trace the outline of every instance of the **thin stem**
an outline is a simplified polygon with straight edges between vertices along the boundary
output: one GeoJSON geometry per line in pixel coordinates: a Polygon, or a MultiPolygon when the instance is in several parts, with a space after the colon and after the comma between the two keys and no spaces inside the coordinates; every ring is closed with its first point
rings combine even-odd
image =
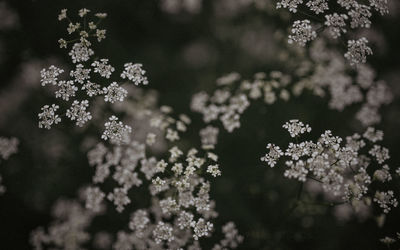
{"type": "Polygon", "coordinates": [[[322,181],[311,176],[308,176],[306,177],[312,180],[316,181],[320,183],[324,183],[322,181]]]}

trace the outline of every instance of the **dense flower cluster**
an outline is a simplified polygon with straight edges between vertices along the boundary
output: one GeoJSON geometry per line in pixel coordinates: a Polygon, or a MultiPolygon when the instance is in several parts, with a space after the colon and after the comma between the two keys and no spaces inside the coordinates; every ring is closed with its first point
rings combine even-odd
{"type": "Polygon", "coordinates": [[[253,80],[241,80],[239,73],[232,73],[217,79],[217,88],[211,96],[205,92],[199,92],[192,97],[191,110],[202,114],[205,123],[210,123],[219,119],[227,131],[231,132],[240,127],[240,115],[248,108],[252,101],[263,98],[265,104],[270,105],[275,103],[279,100],[288,101],[292,96],[296,97],[308,90],[315,95],[323,97],[329,95],[329,108],[341,111],[354,103],[362,103],[361,107],[355,116],[365,127],[379,123],[380,119],[379,108],[390,103],[393,99],[392,94],[384,81],[375,81],[375,71],[366,65],[360,65],[356,68],[349,67],[341,55],[335,50],[329,49],[321,38],[310,49],[311,58],[301,61],[298,65],[301,70],[296,71],[295,75],[300,79],[293,82],[292,77],[279,71],[273,71],[269,74],[263,73],[256,73],[253,80]]]}
{"type": "Polygon", "coordinates": [[[121,74],[121,78],[123,79],[127,78],[131,81],[136,85],[143,84],[143,85],[147,85],[148,83],[147,77],[143,74],[145,74],[145,72],[142,68],[142,64],[138,64],[126,63],[124,66],[125,68],[123,72],[121,74]]]}
{"type": "Polygon", "coordinates": [[[121,144],[123,141],[128,135],[132,130],[130,126],[126,125],[125,125],[120,121],[118,121],[118,118],[114,116],[111,116],[107,122],[105,124],[105,129],[101,137],[101,138],[105,140],[109,140],[114,143],[119,144],[121,144]]]}
{"type": "Polygon", "coordinates": [[[348,43],[348,50],[345,54],[344,56],[349,60],[351,65],[353,65],[366,62],[366,56],[372,54],[372,52],[371,48],[367,46],[368,41],[367,39],[363,37],[358,40],[349,40],[348,43]]]}
{"type": "Polygon", "coordinates": [[[307,42],[311,41],[315,39],[317,35],[315,31],[313,30],[309,20],[305,20],[299,21],[299,20],[294,22],[291,30],[292,34],[293,35],[289,35],[289,38],[288,43],[291,44],[295,42],[301,46],[305,46],[307,42]]]}
{"type": "MultiPolygon", "coordinates": [[[[328,4],[327,0],[310,0],[305,3],[309,11],[300,11],[300,15],[302,14],[308,17],[312,16],[316,26],[320,26],[320,31],[327,27],[332,38],[336,39],[349,30],[359,28],[370,28],[372,15],[371,10],[374,9],[382,15],[388,14],[388,4],[386,0],[372,0],[368,3],[362,4],[354,0],[339,0],[328,4]],[[334,11],[333,5],[337,5],[343,8],[340,13],[334,11]]],[[[348,40],[348,52],[344,55],[351,65],[361,64],[366,62],[366,56],[371,55],[373,51],[367,46],[368,40],[362,36],[359,40],[348,40]]],[[[313,30],[309,19],[294,21],[291,31],[293,35],[289,35],[289,43],[295,42],[301,46],[305,46],[307,42],[314,40],[317,36],[317,32],[313,30]]],[[[282,0],[277,2],[276,8],[286,8],[291,12],[296,13],[304,0],[282,0]]]]}
{"type": "MultiPolygon", "coordinates": [[[[88,154],[89,165],[96,167],[92,185],[86,189],[86,208],[98,211],[104,203],[106,198],[113,203],[117,211],[121,212],[130,209],[131,200],[130,193],[134,187],[148,185],[149,191],[153,198],[152,206],[148,208],[141,208],[133,212],[129,224],[130,232],[122,231],[118,232],[116,242],[112,245],[116,249],[145,249],[166,245],[171,249],[187,246],[189,248],[195,246],[200,249],[198,239],[211,236],[215,225],[210,221],[218,215],[214,210],[215,204],[209,197],[210,184],[207,178],[213,178],[221,175],[217,155],[211,152],[205,152],[203,157],[198,156],[199,151],[191,148],[186,155],[175,145],[168,148],[169,158],[158,160],[154,157],[146,157],[146,152],[148,136],[145,136],[146,142],[133,140],[126,136],[123,144],[116,144],[110,149],[101,143],[97,144],[88,154]],[[108,193],[102,191],[100,187],[108,178],[112,178],[117,185],[108,193]]],[[[184,132],[190,123],[190,118],[183,114],[177,119],[172,118],[172,111],[171,107],[162,106],[159,112],[151,112],[152,117],[148,121],[152,127],[164,132],[164,139],[174,142],[170,137],[168,130],[174,127],[179,131],[184,132]]],[[[241,242],[243,237],[239,235],[233,223],[223,229],[226,238],[216,245],[215,249],[221,246],[235,248],[241,242]]],[[[207,149],[211,149],[210,145],[216,145],[215,135],[208,135],[205,144],[207,149]]],[[[154,132],[149,132],[151,136],[154,132]]]]}
{"type": "MultiPolygon", "coordinates": [[[[85,110],[90,109],[90,99],[77,100],[79,90],[84,91],[89,98],[104,94],[104,101],[112,103],[121,102],[128,96],[128,92],[116,82],[107,83],[93,82],[92,79],[96,79],[93,74],[97,74],[106,79],[110,79],[115,68],[109,64],[109,59],[100,59],[90,62],[94,55],[91,38],[96,38],[98,42],[105,38],[106,30],[98,28],[100,23],[107,15],[103,13],[97,13],[94,15],[97,19],[96,23],[92,21],[86,21],[91,10],[83,9],[79,10],[78,15],[86,18],[81,22],[73,23],[67,14],[67,10],[63,9],[58,17],[59,21],[66,20],[69,22],[67,30],[70,35],[77,34],[78,38],[70,40],[60,39],[59,42],[61,48],[67,48],[72,42],[72,46],[68,54],[75,65],[75,69],[70,71],[69,75],[72,80],[59,80],[64,70],[53,65],[46,69],[40,71],[42,86],[51,85],[56,86],[55,97],[67,101],[72,100],[72,104],[66,111],[66,116],[75,121],[77,126],[81,127],[92,119],[91,112],[85,110]]],[[[49,129],[55,124],[61,122],[60,116],[55,113],[61,106],[53,104],[51,105],[45,105],[39,115],[39,127],[49,129]]],[[[127,78],[137,85],[140,83],[146,85],[148,81],[141,64],[126,63],[124,71],[120,74],[122,79],[127,78]]],[[[105,130],[102,137],[106,140],[110,138],[114,141],[119,142],[121,137],[120,133],[130,132],[131,128],[124,127],[121,129],[114,125],[115,121],[106,122],[106,132],[105,130]],[[109,129],[116,129],[114,132],[109,129]]]]}
{"type": "Polygon", "coordinates": [[[89,105],[87,100],[84,100],[80,102],[76,100],[75,100],[69,109],[67,109],[66,116],[69,117],[72,121],[76,121],[76,125],[80,127],[82,127],[87,121],[91,120],[92,116],[91,116],[90,112],[86,112],[86,110],[89,105]]]}
{"type": "MultiPolygon", "coordinates": [[[[325,192],[341,198],[341,200],[352,204],[356,209],[360,202],[366,205],[370,206],[372,200],[378,204],[382,209],[384,213],[388,213],[393,207],[397,207],[398,203],[392,190],[384,191],[375,190],[375,192],[370,188],[372,183],[384,183],[392,180],[390,167],[384,163],[390,158],[388,149],[374,143],[381,140],[383,135],[382,131],[376,130],[369,128],[362,136],[357,133],[344,139],[334,135],[328,130],[323,133],[316,142],[311,141],[295,142],[290,142],[288,146],[283,152],[279,147],[268,143],[269,152],[261,160],[266,161],[270,167],[273,167],[282,156],[285,160],[286,169],[283,175],[290,179],[295,179],[301,182],[311,181],[321,183],[322,187],[325,192]]],[[[286,123],[283,127],[288,127],[286,123]]]]}

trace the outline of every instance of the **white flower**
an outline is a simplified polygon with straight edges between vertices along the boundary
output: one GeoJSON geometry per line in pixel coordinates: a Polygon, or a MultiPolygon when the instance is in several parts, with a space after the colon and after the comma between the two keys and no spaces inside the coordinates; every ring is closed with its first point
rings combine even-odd
{"type": "Polygon", "coordinates": [[[116,206],[116,210],[121,213],[124,209],[126,205],[128,205],[131,201],[128,196],[127,194],[127,190],[123,188],[114,188],[113,192],[108,194],[107,198],[109,199],[107,200],[113,201],[114,205],[116,206]]]}
{"type": "Polygon", "coordinates": [[[145,72],[142,68],[143,65],[141,64],[125,63],[124,65],[125,69],[124,70],[121,74],[121,78],[125,79],[126,77],[136,85],[143,84],[143,85],[147,85],[148,83],[147,77],[144,75],[146,71],[145,72]]]}
{"type": "Polygon", "coordinates": [[[57,85],[58,77],[60,74],[64,72],[64,70],[56,67],[53,65],[52,65],[46,70],[47,69],[43,69],[40,71],[41,79],[41,85],[44,86],[48,84],[57,85]]]}
{"type": "Polygon", "coordinates": [[[177,220],[178,225],[181,230],[185,229],[186,228],[190,228],[194,218],[193,214],[189,213],[191,212],[181,211],[177,220]]]}
{"type": "Polygon", "coordinates": [[[124,189],[129,190],[132,186],[136,186],[137,187],[141,185],[143,180],[139,179],[139,178],[137,173],[126,167],[120,166],[115,167],[115,172],[113,176],[113,179],[118,182],[118,184],[122,185],[124,189]]]}
{"type": "Polygon", "coordinates": [[[376,179],[381,182],[386,182],[392,180],[391,174],[390,174],[388,165],[383,165],[381,169],[376,170],[373,175],[374,179],[376,179]]]}
{"type": "Polygon", "coordinates": [[[267,163],[271,168],[274,167],[277,161],[283,154],[283,153],[280,149],[280,147],[269,143],[266,148],[270,150],[269,151],[264,157],[261,157],[261,161],[267,162],[267,163]]]}
{"type": "Polygon", "coordinates": [[[105,194],[97,187],[89,187],[85,190],[86,200],[86,208],[91,210],[95,212],[97,212],[101,210],[101,204],[105,196],[105,194]]]}
{"type": "Polygon", "coordinates": [[[96,35],[98,42],[99,42],[107,37],[104,35],[106,34],[106,30],[105,29],[99,30],[101,29],[96,29],[96,35]]]}
{"type": "Polygon", "coordinates": [[[39,128],[43,128],[50,129],[52,125],[61,122],[61,118],[55,113],[59,108],[59,106],[54,104],[51,105],[53,106],[46,105],[41,108],[42,111],[43,112],[38,114],[39,120],[39,128]]]}
{"type": "Polygon", "coordinates": [[[55,93],[56,98],[60,98],[66,101],[68,101],[70,97],[74,97],[76,92],[78,89],[74,84],[74,82],[70,80],[71,81],[59,81],[58,84],[58,88],[59,88],[55,93]]]}
{"type": "Polygon", "coordinates": [[[374,143],[383,139],[383,135],[384,135],[382,131],[380,130],[374,130],[376,129],[372,127],[368,127],[364,134],[363,133],[363,137],[374,143]]]}
{"type": "Polygon", "coordinates": [[[279,2],[277,2],[277,9],[282,8],[288,8],[291,12],[295,13],[297,12],[297,8],[299,4],[303,3],[303,1],[301,0],[282,0],[279,2]]]}
{"type": "Polygon", "coordinates": [[[290,179],[297,179],[298,181],[305,182],[306,180],[307,175],[309,171],[306,167],[305,163],[301,160],[300,160],[296,162],[291,161],[287,161],[286,164],[290,169],[286,170],[285,169],[284,176],[290,179]]]}
{"type": "Polygon", "coordinates": [[[218,164],[214,164],[216,165],[209,165],[207,168],[207,173],[209,173],[214,177],[221,176],[221,170],[220,172],[218,164]]]}
{"type": "Polygon", "coordinates": [[[98,95],[103,94],[103,92],[101,88],[100,89],[100,85],[89,81],[86,82],[86,83],[82,85],[81,89],[84,90],[86,90],[86,94],[90,97],[98,95]]]}
{"type": "Polygon", "coordinates": [[[329,31],[333,38],[335,38],[335,39],[341,36],[341,33],[346,33],[346,20],[348,19],[347,15],[343,14],[342,14],[332,13],[334,14],[329,14],[325,16],[326,20],[324,24],[329,27],[329,31]]]}
{"type": "Polygon", "coordinates": [[[157,191],[157,192],[161,192],[162,191],[164,186],[166,185],[166,181],[161,179],[160,177],[156,177],[156,179],[152,179],[152,183],[155,187],[157,191]]]}
{"type": "Polygon", "coordinates": [[[67,111],[66,116],[70,118],[73,121],[77,120],[76,121],[76,125],[80,127],[81,127],[88,121],[92,119],[90,112],[86,112],[86,110],[89,105],[87,100],[84,100],[80,102],[75,100],[69,109],[67,109],[67,111]]]}
{"type": "Polygon", "coordinates": [[[67,41],[61,38],[57,41],[59,42],[59,47],[62,48],[67,48],[67,41]]]}
{"type": "Polygon", "coordinates": [[[388,1],[386,0],[369,0],[370,6],[375,8],[376,11],[380,12],[381,15],[384,15],[389,13],[388,5],[388,1]]]}
{"type": "Polygon", "coordinates": [[[390,190],[386,192],[382,192],[376,191],[375,195],[373,200],[382,208],[384,213],[389,213],[392,207],[397,207],[398,203],[397,199],[395,198],[394,197],[394,192],[390,190]]]}
{"type": "Polygon", "coordinates": [[[71,77],[75,78],[75,82],[77,82],[83,84],[85,80],[90,79],[89,72],[90,74],[91,69],[84,69],[84,66],[82,64],[78,64],[77,66],[76,64],[76,69],[75,71],[71,71],[70,74],[71,77]]]}
{"type": "Polygon", "coordinates": [[[172,129],[168,128],[167,129],[167,133],[165,137],[168,140],[172,142],[178,140],[179,140],[180,136],[179,138],[178,132],[172,129]]]}
{"type": "Polygon", "coordinates": [[[60,15],[59,13],[58,20],[60,21],[66,18],[67,18],[67,9],[62,9],[60,15]]]}
{"type": "Polygon", "coordinates": [[[79,29],[80,29],[81,25],[80,23],[75,23],[74,25],[71,21],[71,23],[69,23],[67,30],[69,34],[71,34],[79,29]]]}
{"type": "Polygon", "coordinates": [[[294,42],[301,46],[305,46],[307,42],[311,41],[315,39],[317,35],[315,31],[313,30],[309,20],[305,19],[300,21],[298,20],[294,22],[291,31],[292,35],[289,35],[288,43],[291,44],[294,42]]]}
{"type": "Polygon", "coordinates": [[[286,129],[290,134],[291,137],[296,137],[307,132],[308,134],[311,130],[311,127],[307,124],[305,124],[300,121],[296,119],[293,119],[288,122],[285,123],[282,127],[286,129]]]}
{"type": "Polygon", "coordinates": [[[169,151],[171,155],[170,156],[169,161],[171,162],[175,162],[182,154],[183,156],[183,152],[176,146],[172,147],[169,151]]]}
{"type": "Polygon", "coordinates": [[[387,245],[390,245],[396,242],[396,239],[394,239],[390,237],[386,236],[385,238],[380,239],[381,242],[387,245]]]}
{"type": "Polygon", "coordinates": [[[324,12],[329,9],[328,4],[326,0],[309,0],[306,4],[310,9],[312,11],[316,14],[319,14],[324,12]]]}
{"type": "Polygon", "coordinates": [[[207,222],[202,218],[200,218],[197,222],[193,221],[191,226],[193,227],[194,233],[193,237],[196,241],[197,240],[202,237],[210,235],[209,234],[213,228],[213,224],[209,222],[207,222]]]}
{"type": "Polygon", "coordinates": [[[71,56],[73,63],[81,62],[85,62],[89,60],[90,56],[91,56],[94,54],[93,50],[89,48],[85,45],[82,43],[75,43],[69,53],[70,57],[71,56]]]}
{"type": "Polygon", "coordinates": [[[105,94],[104,99],[106,102],[115,103],[113,102],[118,101],[122,102],[127,95],[128,94],[127,90],[126,90],[118,85],[116,82],[112,82],[107,88],[103,88],[103,94],[105,94]]]}
{"type": "Polygon", "coordinates": [[[100,19],[103,19],[107,17],[107,13],[97,13],[94,15],[100,19]]]}
{"type": "Polygon", "coordinates": [[[374,145],[374,146],[369,152],[370,155],[375,156],[375,157],[379,164],[381,164],[385,161],[390,158],[389,154],[389,150],[386,148],[378,145],[374,145]]]}
{"type": "Polygon", "coordinates": [[[205,128],[200,130],[200,135],[201,139],[202,147],[206,149],[214,148],[214,147],[217,143],[217,139],[219,131],[219,129],[210,125],[205,128]]]}
{"type": "Polygon", "coordinates": [[[353,29],[358,27],[362,27],[369,28],[371,24],[371,22],[369,19],[372,15],[370,11],[370,7],[362,4],[355,3],[352,7],[348,14],[349,15],[351,19],[351,23],[350,24],[353,29]]]}
{"type": "Polygon", "coordinates": [[[99,73],[101,77],[110,78],[110,77],[112,73],[116,69],[110,65],[108,65],[108,59],[100,59],[100,61],[97,61],[97,60],[92,63],[91,66],[94,67],[94,71],[95,73],[99,73]]]}
{"type": "Polygon", "coordinates": [[[147,211],[140,209],[139,209],[132,214],[131,219],[129,223],[129,228],[133,231],[134,231],[136,236],[140,237],[144,235],[143,234],[145,230],[150,222],[149,216],[147,211]]]}
{"type": "Polygon", "coordinates": [[[88,12],[89,13],[91,11],[85,8],[82,9],[80,9],[78,13],[79,16],[82,17],[86,16],[88,12]]]}
{"type": "Polygon", "coordinates": [[[350,61],[350,65],[355,65],[360,63],[364,63],[366,62],[366,58],[368,55],[372,55],[372,51],[370,47],[368,47],[368,40],[364,37],[363,37],[358,40],[349,40],[348,43],[348,50],[344,55],[346,59],[350,61]]]}
{"type": "Polygon", "coordinates": [[[120,121],[118,121],[118,118],[114,116],[111,116],[107,122],[105,124],[105,129],[101,137],[102,139],[106,140],[110,140],[114,143],[119,144],[123,141],[124,137],[128,135],[132,130],[130,126],[126,125],[125,125],[120,121]]]}
{"type": "Polygon", "coordinates": [[[172,235],[173,230],[172,226],[170,224],[160,221],[158,223],[153,231],[153,236],[155,240],[156,243],[159,244],[163,241],[167,241],[169,242],[173,240],[174,238],[173,233],[172,235]]]}

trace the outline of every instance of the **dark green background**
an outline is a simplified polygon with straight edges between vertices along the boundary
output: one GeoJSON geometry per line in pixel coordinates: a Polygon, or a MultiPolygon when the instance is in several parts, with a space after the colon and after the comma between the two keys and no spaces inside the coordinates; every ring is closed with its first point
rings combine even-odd
{"type": "MultiPolygon", "coordinates": [[[[141,62],[146,70],[150,83],[146,88],[155,89],[160,92],[160,104],[170,105],[178,112],[188,113],[191,95],[201,90],[212,91],[216,77],[236,70],[247,78],[260,71],[267,72],[283,68],[273,57],[274,45],[271,36],[275,30],[288,28],[288,23],[266,13],[252,8],[246,8],[233,17],[220,17],[215,14],[215,1],[204,1],[203,10],[198,14],[192,15],[185,13],[177,15],[164,14],[160,9],[157,1],[150,0],[100,1],[10,0],[6,3],[19,15],[19,25],[16,29],[0,31],[0,37],[4,47],[0,70],[1,93],[9,89],[20,72],[21,65],[33,58],[44,59],[54,57],[68,64],[68,58],[64,50],[58,48],[57,40],[65,35],[65,24],[60,24],[56,19],[61,8],[68,8],[71,13],[84,7],[97,12],[107,12],[109,15],[104,24],[107,29],[107,39],[101,43],[97,52],[111,60],[119,68],[127,61],[141,62]],[[242,47],[240,41],[252,28],[266,37],[265,48],[260,45],[266,56],[250,52],[242,47]],[[186,60],[184,54],[192,44],[202,44],[207,56],[193,62],[186,60]]],[[[242,117],[242,127],[231,135],[221,129],[217,151],[220,156],[223,175],[215,180],[212,187],[212,197],[217,201],[218,225],[232,219],[246,239],[239,249],[385,249],[378,239],[388,234],[392,235],[399,229],[400,213],[394,212],[388,216],[386,229],[379,229],[371,218],[361,223],[354,219],[346,223],[339,223],[328,210],[315,214],[311,211],[293,213],[287,218],[286,213],[296,196],[299,183],[284,178],[282,168],[267,169],[259,160],[268,142],[286,145],[290,139],[280,126],[289,119],[299,118],[313,127],[312,137],[315,138],[326,129],[330,129],[336,134],[342,136],[363,131],[353,118],[356,107],[340,112],[328,110],[326,100],[306,95],[286,103],[280,101],[272,106],[256,103],[242,117]]],[[[92,170],[87,164],[85,153],[77,147],[82,140],[82,135],[69,126],[61,125],[50,131],[37,129],[37,114],[41,106],[51,100],[48,93],[40,88],[31,88],[23,103],[13,112],[0,115],[1,124],[0,135],[15,136],[21,139],[20,152],[0,167],[8,191],[0,200],[0,249],[30,249],[28,242],[29,232],[38,226],[47,225],[51,219],[50,212],[51,206],[60,196],[75,198],[77,188],[90,181],[92,170]],[[46,151],[58,145],[62,145],[60,155],[48,158],[46,151]]],[[[379,77],[387,80],[395,95],[400,93],[399,49],[400,39],[398,33],[399,17],[375,18],[373,26],[385,37],[385,47],[374,47],[375,55],[369,59],[379,77]]],[[[384,145],[391,149],[392,157],[390,163],[393,168],[400,166],[400,118],[400,102],[396,96],[394,102],[383,109],[383,123],[379,126],[385,133],[384,145]]],[[[92,230],[103,229],[105,225],[111,232],[126,226],[126,217],[113,214],[101,221],[95,223],[92,230]]],[[[187,142],[196,141],[197,132],[203,125],[199,114],[190,114],[194,119],[193,129],[187,133],[187,142]]],[[[132,199],[139,208],[143,189],[132,199]]]]}

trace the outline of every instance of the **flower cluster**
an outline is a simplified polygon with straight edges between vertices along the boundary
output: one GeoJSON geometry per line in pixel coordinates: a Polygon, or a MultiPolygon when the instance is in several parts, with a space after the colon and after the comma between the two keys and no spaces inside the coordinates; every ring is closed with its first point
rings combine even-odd
{"type": "Polygon", "coordinates": [[[114,116],[111,116],[108,121],[104,124],[105,128],[105,129],[101,137],[101,138],[105,140],[109,140],[113,143],[117,144],[121,144],[128,135],[132,130],[130,126],[126,125],[125,125],[120,121],[118,121],[118,118],[114,116]]]}
{"type": "MultiPolygon", "coordinates": [[[[316,142],[310,141],[297,142],[297,143],[290,142],[287,148],[282,152],[278,146],[270,144],[266,147],[270,150],[262,160],[267,162],[269,166],[273,167],[280,158],[284,157],[286,168],[284,176],[290,179],[295,179],[301,182],[311,181],[321,183],[324,191],[336,197],[340,197],[342,201],[348,202],[354,206],[359,206],[360,201],[366,205],[370,205],[371,199],[375,202],[382,208],[384,213],[388,213],[393,207],[397,207],[398,203],[392,190],[384,191],[376,190],[374,193],[371,187],[371,183],[384,183],[392,180],[390,167],[385,163],[389,158],[389,150],[375,143],[381,140],[383,135],[382,131],[375,130],[369,127],[366,132],[362,136],[357,133],[344,139],[334,135],[328,130],[323,133],[316,142]]],[[[287,123],[283,127],[289,127],[287,123]]]]}
{"type": "Polygon", "coordinates": [[[50,129],[52,125],[61,122],[61,119],[57,113],[56,115],[56,112],[59,108],[59,106],[54,104],[51,105],[53,106],[46,105],[41,108],[42,111],[43,112],[38,114],[40,120],[39,123],[39,128],[43,128],[50,129]]]}
{"type": "Polygon", "coordinates": [[[90,241],[90,235],[87,230],[95,216],[101,213],[104,209],[95,213],[82,207],[79,201],[73,200],[64,200],[62,199],[57,201],[52,210],[54,220],[46,232],[42,227],[35,229],[31,234],[30,240],[34,250],[38,250],[50,247],[53,249],[82,249],[81,247],[90,241]]]}
{"type": "MultiPolygon", "coordinates": [[[[72,104],[66,111],[65,115],[75,122],[80,128],[92,118],[89,105],[90,99],[78,100],[79,92],[81,89],[90,98],[100,95],[104,95],[104,101],[112,103],[121,102],[128,96],[128,92],[116,82],[107,83],[93,82],[92,79],[97,79],[94,74],[106,79],[110,79],[116,68],[109,64],[109,59],[100,59],[91,61],[94,55],[91,38],[95,38],[99,42],[105,38],[106,30],[99,28],[99,24],[107,15],[103,13],[98,13],[94,15],[97,21],[88,21],[90,10],[86,9],[79,10],[78,15],[82,18],[83,22],[79,22],[73,23],[67,14],[67,10],[63,9],[58,17],[59,21],[68,20],[67,32],[71,35],[77,34],[78,38],[69,40],[61,39],[59,41],[61,48],[68,48],[69,44],[73,44],[68,54],[75,65],[75,69],[71,70],[69,74],[72,80],[59,80],[64,70],[53,65],[46,69],[41,70],[41,82],[42,86],[51,85],[55,86],[55,97],[67,101],[72,100],[72,104]]],[[[39,127],[49,129],[55,124],[61,122],[60,115],[55,113],[61,106],[53,104],[51,105],[45,105],[39,115],[39,127]]],[[[120,74],[122,79],[127,78],[137,84],[148,84],[147,78],[141,64],[126,63],[124,71],[120,74]]],[[[123,133],[130,132],[130,127],[122,126],[114,119],[106,123],[106,131],[104,131],[102,138],[106,140],[111,138],[111,141],[120,142],[123,133]]]]}
{"type": "MultiPolygon", "coordinates": [[[[256,73],[254,81],[245,80],[239,81],[241,76],[236,73],[232,73],[217,79],[217,85],[219,88],[215,90],[212,96],[204,92],[200,92],[192,96],[191,109],[202,114],[204,122],[209,123],[215,120],[219,119],[227,131],[231,132],[240,127],[240,117],[250,105],[250,101],[260,99],[262,96],[266,104],[273,104],[279,99],[286,101],[290,98],[290,93],[285,88],[289,83],[290,78],[280,72],[274,71],[270,73],[270,79],[266,79],[267,75],[264,73],[256,73]],[[238,88],[232,87],[239,84],[238,88]],[[236,88],[236,92],[231,91],[236,88]]],[[[215,129],[208,128],[207,130],[203,130],[202,138],[205,138],[206,132],[210,135],[211,130],[215,135],[217,134],[215,129]]],[[[203,144],[208,143],[204,139],[203,144]]]]}
{"type": "MultiPolygon", "coordinates": [[[[116,146],[110,151],[104,144],[100,143],[88,153],[89,164],[97,168],[93,177],[94,185],[86,189],[86,207],[95,211],[99,210],[105,197],[114,204],[118,212],[125,211],[131,202],[129,192],[133,186],[139,186],[145,183],[149,183],[149,190],[153,198],[152,206],[146,209],[141,208],[133,212],[129,224],[130,232],[120,231],[114,244],[114,248],[118,249],[123,246],[135,249],[148,244],[158,246],[166,245],[173,249],[198,244],[198,238],[211,236],[214,225],[209,221],[218,215],[214,210],[214,203],[209,197],[210,183],[199,173],[203,172],[214,177],[221,175],[216,155],[210,152],[202,157],[198,156],[198,150],[194,149],[189,150],[186,155],[176,146],[172,146],[169,150],[170,155],[168,159],[158,160],[154,157],[146,157],[145,151],[146,145],[133,140],[128,143],[116,146]],[[97,185],[101,184],[109,177],[113,178],[118,185],[108,194],[104,193],[97,185]],[[189,236],[182,240],[182,234],[189,236]]],[[[223,228],[225,239],[215,246],[215,250],[220,246],[235,248],[242,241],[243,237],[239,235],[232,222],[223,228]]]]}
{"type": "Polygon", "coordinates": [[[298,20],[293,23],[292,30],[291,28],[292,35],[289,35],[289,38],[288,43],[291,44],[294,42],[300,45],[301,46],[305,46],[307,42],[311,41],[315,39],[317,35],[315,31],[313,30],[309,20],[302,20],[300,21],[298,20]]]}
{"type": "Polygon", "coordinates": [[[290,134],[291,137],[296,137],[307,132],[308,134],[311,130],[311,127],[307,124],[304,125],[302,122],[296,119],[294,119],[287,122],[282,126],[282,127],[286,129],[290,134]]]}
{"type": "Polygon", "coordinates": [[[367,39],[363,37],[358,40],[349,40],[348,43],[348,50],[345,54],[344,56],[349,60],[351,65],[355,65],[361,63],[365,63],[366,61],[366,56],[372,54],[372,52],[371,48],[367,46],[368,41],[367,39]]]}
{"type": "Polygon", "coordinates": [[[69,109],[67,109],[66,116],[70,118],[72,121],[76,121],[76,125],[80,127],[82,127],[87,121],[91,120],[92,117],[89,111],[88,113],[86,110],[89,105],[87,100],[84,100],[80,102],[76,100],[75,100],[69,109]]]}
{"type": "Polygon", "coordinates": [[[124,66],[125,69],[124,70],[121,74],[121,78],[123,79],[127,78],[131,81],[136,85],[143,84],[143,85],[147,85],[148,83],[147,77],[143,74],[145,74],[145,72],[142,68],[143,65],[142,64],[138,64],[126,63],[124,66]]]}
{"type": "MultiPolygon", "coordinates": [[[[328,28],[329,32],[335,40],[350,29],[363,28],[370,28],[372,15],[371,10],[374,9],[382,15],[388,14],[388,4],[386,0],[372,0],[367,4],[361,4],[353,0],[338,0],[328,4],[327,0],[310,0],[305,3],[309,11],[299,13],[308,17],[312,17],[321,30],[328,28]],[[330,5],[340,6],[342,13],[334,12],[330,5]],[[326,12],[333,11],[330,13],[326,12]]],[[[348,52],[346,52],[345,57],[349,61],[350,65],[356,65],[366,62],[366,56],[371,55],[373,51],[367,46],[368,40],[362,36],[359,40],[348,40],[348,52]]],[[[295,42],[301,46],[305,46],[307,42],[314,40],[317,36],[317,32],[313,30],[309,19],[294,21],[291,31],[293,35],[289,35],[289,43],[295,42]]],[[[291,12],[296,13],[299,7],[304,2],[301,0],[282,0],[277,2],[276,8],[286,8],[291,12]]]]}
{"type": "Polygon", "coordinates": [[[155,112],[151,114],[150,123],[150,127],[157,129],[165,133],[165,139],[172,142],[176,141],[180,139],[179,133],[185,132],[187,130],[187,126],[191,123],[191,119],[185,114],[180,114],[178,118],[174,118],[172,115],[173,109],[168,106],[160,106],[160,112],[155,112]]]}

